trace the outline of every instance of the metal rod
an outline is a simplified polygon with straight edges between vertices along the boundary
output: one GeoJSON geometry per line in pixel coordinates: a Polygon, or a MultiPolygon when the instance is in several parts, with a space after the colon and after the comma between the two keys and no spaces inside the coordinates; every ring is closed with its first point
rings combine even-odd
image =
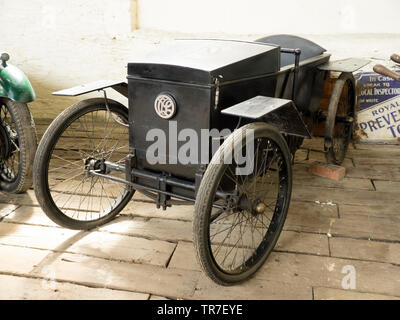
{"type": "MultiPolygon", "coordinates": [[[[180,199],[188,201],[195,202],[195,199],[179,195],[171,192],[165,191],[150,187],[131,182],[111,175],[103,174],[96,172],[93,170],[89,170],[89,174],[107,179],[132,186],[135,190],[136,189],[142,190],[141,189],[163,194],[180,199]]],[[[221,192],[217,192],[216,195],[220,198],[225,199],[229,194],[221,192]]],[[[122,171],[123,167],[116,165],[112,167],[117,169],[116,171],[122,171]]],[[[213,207],[221,209],[225,209],[225,207],[219,205],[213,204],[213,207]]],[[[179,186],[183,187],[189,187],[189,185],[180,183],[179,186]]],[[[150,178],[150,175],[145,174],[142,178],[150,178]]],[[[190,189],[195,189],[195,186],[193,184],[193,188],[190,184],[190,189]]],[[[143,173],[139,171],[134,169],[138,173],[143,173]]],[[[170,178],[167,183],[171,182],[170,178]]],[[[153,176],[152,179],[157,177],[153,176]]],[[[111,162],[107,165],[112,164],[111,162]]]]}
{"type": "MultiPolygon", "coordinates": [[[[177,179],[169,177],[165,177],[165,179],[166,183],[170,185],[187,189],[194,191],[195,189],[195,185],[196,184],[187,182],[181,181],[177,179]]],[[[131,172],[133,176],[150,180],[154,181],[158,181],[161,177],[161,176],[145,172],[145,171],[134,169],[133,168],[131,172]]]]}
{"type": "Polygon", "coordinates": [[[153,192],[160,193],[167,195],[184,200],[195,202],[195,199],[175,194],[170,192],[164,191],[157,189],[151,187],[145,186],[131,182],[128,181],[114,176],[103,174],[96,172],[93,170],[89,170],[89,174],[100,177],[125,184],[132,186],[135,190],[136,189],[142,190],[140,189],[148,190],[153,192]]]}
{"type": "Polygon", "coordinates": [[[294,50],[295,58],[295,63],[293,80],[292,95],[292,101],[294,101],[295,100],[296,86],[299,70],[300,57],[301,53],[301,49],[296,49],[294,50]]]}
{"type": "MultiPolygon", "coordinates": [[[[173,186],[194,191],[197,189],[195,183],[191,183],[174,178],[170,177],[165,178],[167,184],[173,186]]],[[[156,182],[162,177],[159,175],[143,171],[145,170],[132,169],[131,174],[136,177],[156,182]]],[[[125,167],[116,164],[108,161],[104,162],[108,169],[120,172],[125,172],[125,167]]],[[[230,194],[219,191],[217,191],[216,194],[217,198],[226,199],[230,194]]],[[[157,192],[162,192],[158,189],[153,189],[157,192]]]]}

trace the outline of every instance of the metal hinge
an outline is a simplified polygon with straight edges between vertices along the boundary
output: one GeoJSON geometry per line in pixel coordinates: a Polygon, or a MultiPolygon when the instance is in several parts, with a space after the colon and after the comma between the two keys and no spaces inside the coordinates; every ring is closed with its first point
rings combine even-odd
{"type": "Polygon", "coordinates": [[[215,78],[214,83],[216,88],[215,95],[215,102],[214,109],[217,110],[218,108],[219,98],[220,92],[220,88],[219,86],[220,82],[219,78],[223,78],[223,76],[221,75],[219,75],[218,78],[215,78]]]}

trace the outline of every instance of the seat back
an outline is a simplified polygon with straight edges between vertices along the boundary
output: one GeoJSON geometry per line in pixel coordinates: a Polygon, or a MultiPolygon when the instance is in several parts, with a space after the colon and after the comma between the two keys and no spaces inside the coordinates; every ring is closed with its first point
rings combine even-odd
{"type": "MultiPolygon", "coordinates": [[[[326,50],[312,41],[297,36],[289,35],[282,34],[280,35],[274,35],[261,38],[255,41],[258,42],[274,44],[278,45],[282,48],[297,49],[301,49],[300,61],[301,61],[323,54],[326,50]]],[[[294,64],[295,55],[286,53],[281,53],[281,68],[288,65],[294,64]]]]}

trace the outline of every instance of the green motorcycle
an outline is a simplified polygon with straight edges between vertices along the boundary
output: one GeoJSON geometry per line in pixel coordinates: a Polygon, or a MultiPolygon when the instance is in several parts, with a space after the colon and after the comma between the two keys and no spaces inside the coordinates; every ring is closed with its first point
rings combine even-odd
{"type": "Polygon", "coordinates": [[[37,139],[35,125],[27,104],[35,99],[35,93],[26,75],[18,68],[8,63],[9,57],[8,53],[1,53],[0,60],[0,191],[12,193],[21,193],[26,191],[32,184],[32,170],[33,162],[37,146],[37,139]]]}

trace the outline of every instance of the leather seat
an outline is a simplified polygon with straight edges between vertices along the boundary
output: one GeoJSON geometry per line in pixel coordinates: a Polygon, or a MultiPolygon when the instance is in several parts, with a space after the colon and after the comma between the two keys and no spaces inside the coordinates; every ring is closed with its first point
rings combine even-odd
{"type": "MultiPolygon", "coordinates": [[[[282,48],[295,49],[301,49],[300,61],[302,61],[320,55],[326,51],[325,49],[313,42],[309,40],[297,36],[281,34],[279,35],[274,35],[261,38],[256,40],[258,42],[273,44],[278,45],[282,48]]],[[[281,68],[289,65],[294,64],[294,55],[286,53],[281,53],[281,68]]]]}

